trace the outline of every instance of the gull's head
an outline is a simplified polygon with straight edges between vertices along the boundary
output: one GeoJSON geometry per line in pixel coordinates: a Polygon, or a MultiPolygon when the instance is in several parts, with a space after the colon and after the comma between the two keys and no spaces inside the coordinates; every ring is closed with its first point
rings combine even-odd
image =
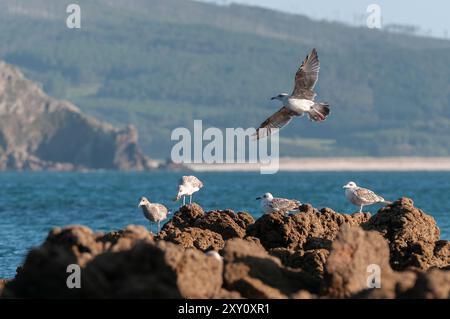
{"type": "Polygon", "coordinates": [[[150,204],[150,201],[145,197],[141,197],[140,200],[138,207],[147,206],[145,205],[150,204]]]}
{"type": "Polygon", "coordinates": [[[282,93],[278,94],[278,95],[271,98],[271,100],[276,100],[285,101],[289,95],[290,94],[285,93],[282,93]]]}
{"type": "Polygon", "coordinates": [[[266,193],[261,197],[255,198],[258,200],[271,200],[273,199],[273,195],[270,193],[266,193]]]}
{"type": "Polygon", "coordinates": [[[349,182],[345,185],[342,187],[345,189],[352,189],[357,187],[356,183],[352,181],[349,182]]]}
{"type": "Polygon", "coordinates": [[[178,190],[177,197],[176,195],[175,201],[177,201],[183,196],[184,192],[184,187],[183,185],[179,185],[178,190]]]}

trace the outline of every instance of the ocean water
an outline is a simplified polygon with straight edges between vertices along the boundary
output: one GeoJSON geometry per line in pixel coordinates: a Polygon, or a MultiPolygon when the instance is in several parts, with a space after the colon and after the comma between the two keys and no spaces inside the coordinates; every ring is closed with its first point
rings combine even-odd
{"type": "MultiPolygon", "coordinates": [[[[73,224],[81,224],[86,225],[97,231],[109,231],[123,228],[129,224],[139,224],[149,226],[137,206],[140,196],[146,195],[151,201],[163,203],[174,212],[180,204],[172,201],[177,191],[177,182],[182,173],[176,172],[150,172],[144,173],[106,172],[72,173],[47,172],[29,173],[5,172],[0,174],[0,278],[9,278],[14,276],[16,268],[22,263],[29,248],[39,245],[46,237],[52,227],[73,224]]],[[[434,216],[441,231],[441,239],[450,239],[450,172],[323,172],[281,173],[273,175],[261,175],[257,173],[196,173],[206,186],[194,196],[194,201],[198,203],[206,210],[231,208],[236,211],[249,211],[255,218],[260,217],[259,202],[254,199],[265,192],[271,192],[276,196],[294,198],[319,208],[330,207],[339,212],[348,213],[356,212],[357,208],[348,203],[341,186],[352,180],[363,186],[373,189],[388,200],[394,200],[402,196],[412,197],[417,206],[434,216]]],[[[379,209],[381,205],[374,205],[364,210],[374,213],[379,209]]]]}

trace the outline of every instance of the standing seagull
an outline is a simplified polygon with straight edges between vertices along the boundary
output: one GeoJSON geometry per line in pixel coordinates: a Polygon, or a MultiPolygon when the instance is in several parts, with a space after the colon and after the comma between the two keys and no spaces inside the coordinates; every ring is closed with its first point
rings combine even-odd
{"type": "Polygon", "coordinates": [[[197,177],[193,176],[183,176],[180,180],[179,182],[178,191],[175,201],[178,201],[182,196],[183,198],[183,205],[185,205],[185,196],[190,196],[190,203],[192,203],[192,195],[203,187],[203,184],[197,177]]]}
{"type": "Polygon", "coordinates": [[[313,49],[309,55],[308,54],[296,73],[294,90],[291,95],[283,93],[271,98],[273,100],[279,100],[283,103],[283,107],[263,122],[257,130],[257,139],[270,135],[273,129],[280,129],[288,124],[294,116],[302,116],[307,113],[311,121],[321,122],[325,120],[329,114],[330,110],[327,103],[323,103],[313,102],[316,94],[313,90],[318,79],[320,65],[316,49],[313,49]]]}
{"type": "Polygon", "coordinates": [[[167,218],[168,213],[169,213],[167,208],[163,205],[158,203],[152,203],[145,197],[141,197],[140,200],[138,207],[141,207],[144,215],[150,222],[151,223],[157,222],[158,228],[158,234],[160,231],[160,222],[165,219],[167,218]]]}
{"type": "Polygon", "coordinates": [[[260,204],[262,209],[265,214],[276,212],[283,212],[298,211],[301,204],[299,201],[295,200],[280,198],[274,198],[271,193],[266,193],[261,197],[256,198],[257,200],[261,200],[260,204]]]}
{"type": "Polygon", "coordinates": [[[372,191],[368,189],[359,187],[355,184],[357,183],[351,181],[346,185],[342,187],[345,189],[345,194],[348,200],[353,204],[360,207],[359,212],[362,212],[363,206],[371,205],[376,203],[380,203],[391,204],[391,202],[385,201],[384,198],[376,194],[372,191]]]}

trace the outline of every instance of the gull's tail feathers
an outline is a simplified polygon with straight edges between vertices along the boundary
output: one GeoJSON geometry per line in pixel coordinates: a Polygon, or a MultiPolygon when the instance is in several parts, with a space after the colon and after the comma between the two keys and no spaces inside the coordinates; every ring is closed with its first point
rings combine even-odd
{"type": "Polygon", "coordinates": [[[308,115],[311,121],[320,122],[326,120],[326,119],[330,113],[329,103],[317,103],[312,106],[310,112],[309,110],[308,115]]]}

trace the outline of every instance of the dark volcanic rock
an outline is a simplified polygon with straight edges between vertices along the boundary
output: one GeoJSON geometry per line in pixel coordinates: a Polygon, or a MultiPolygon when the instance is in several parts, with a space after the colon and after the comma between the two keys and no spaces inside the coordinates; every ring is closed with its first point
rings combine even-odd
{"type": "Polygon", "coordinates": [[[439,232],[433,219],[420,210],[414,207],[411,200],[402,199],[382,209],[371,219],[369,214],[342,215],[329,209],[316,210],[310,205],[302,205],[302,212],[288,216],[278,213],[265,215],[255,222],[248,213],[235,213],[229,210],[206,212],[196,204],[181,207],[156,238],[144,226],[129,225],[125,229],[108,233],[93,233],[89,228],[77,225],[53,229],[42,245],[31,250],[13,280],[6,283],[0,281],[0,293],[3,297],[36,298],[298,298],[448,298],[450,289],[449,241],[439,240],[439,232]],[[69,289],[66,284],[69,274],[66,267],[74,263],[81,267],[81,289],[69,289]],[[368,288],[375,267],[379,267],[381,288],[368,288]],[[221,255],[204,253],[212,249],[221,255]],[[408,270],[395,271],[391,265],[408,270]]]}
{"type": "Polygon", "coordinates": [[[370,219],[370,214],[366,213],[356,213],[352,215],[339,214],[328,208],[325,208],[320,211],[316,210],[310,205],[301,205],[299,213],[288,215],[277,213],[265,214],[253,224],[248,227],[246,234],[259,238],[266,249],[282,247],[294,250],[302,249],[305,250],[329,248],[342,225],[358,225],[370,219]]]}
{"type": "Polygon", "coordinates": [[[186,250],[180,246],[165,242],[155,243],[152,237],[144,227],[131,225],[124,230],[105,234],[94,234],[90,229],[80,226],[73,226],[52,230],[43,245],[30,251],[23,266],[14,279],[5,286],[4,297],[37,298],[95,298],[99,297],[122,298],[140,297],[157,298],[210,298],[218,294],[222,284],[222,262],[196,250],[186,250]],[[78,264],[81,268],[81,289],[68,289],[66,282],[69,275],[66,268],[71,264],[78,264]]]}
{"type": "Polygon", "coordinates": [[[320,282],[309,275],[299,270],[290,269],[283,266],[278,258],[269,255],[266,251],[256,244],[252,242],[240,239],[232,239],[227,242],[223,251],[224,261],[224,284],[226,289],[238,291],[243,297],[250,298],[285,298],[294,293],[302,289],[306,289],[317,293],[320,282]]]}
{"type": "Polygon", "coordinates": [[[224,246],[225,243],[223,239],[219,234],[214,232],[207,229],[203,229],[195,227],[187,227],[182,230],[175,228],[172,230],[165,233],[163,239],[174,243],[182,246],[185,248],[195,248],[199,249],[203,251],[207,251],[212,249],[217,250],[221,250],[224,246]]]}
{"type": "Polygon", "coordinates": [[[187,248],[194,247],[205,251],[211,249],[219,250],[223,248],[225,240],[236,237],[241,238],[245,236],[247,226],[255,221],[250,214],[240,212],[236,214],[232,210],[216,211],[205,213],[201,207],[195,203],[190,205],[186,205],[180,208],[174,215],[171,221],[165,224],[158,238],[179,244],[187,248]]]}
{"type": "Polygon", "coordinates": [[[444,271],[436,269],[431,269],[426,272],[418,273],[416,282],[414,286],[407,292],[401,296],[402,298],[441,299],[450,299],[450,271],[444,271]]]}
{"type": "Polygon", "coordinates": [[[99,256],[88,264],[84,272],[84,289],[83,293],[85,297],[118,298],[211,298],[218,294],[222,285],[222,262],[193,249],[185,249],[177,245],[166,242],[155,243],[140,243],[128,250],[117,252],[108,252],[99,256]]]}
{"type": "Polygon", "coordinates": [[[402,270],[411,267],[425,270],[433,266],[444,267],[450,264],[449,245],[448,241],[439,241],[440,232],[433,217],[424,213],[421,209],[414,207],[413,200],[406,198],[401,198],[392,204],[383,208],[364,225],[365,229],[378,231],[389,241],[390,253],[390,260],[392,268],[396,270],[402,270]]]}
{"type": "Polygon", "coordinates": [[[248,225],[253,223],[254,221],[253,217],[249,214],[240,212],[237,214],[230,210],[224,210],[222,211],[213,211],[208,213],[202,218],[195,221],[195,226],[204,229],[208,229],[215,232],[220,234],[224,240],[237,237],[242,238],[246,235],[246,229],[248,225]]]}
{"type": "Polygon", "coordinates": [[[370,274],[367,269],[371,265],[378,266],[384,278],[393,272],[389,264],[389,254],[388,243],[381,235],[374,231],[370,232],[365,231],[357,226],[346,226],[341,231],[335,241],[333,242],[331,252],[326,263],[324,293],[329,296],[335,298],[339,298],[348,297],[367,288],[367,279],[370,274]]]}
{"type": "Polygon", "coordinates": [[[98,235],[95,241],[103,243],[103,250],[107,250],[115,252],[119,251],[128,250],[139,242],[153,242],[154,238],[153,234],[149,232],[146,228],[140,225],[128,225],[125,229],[108,233],[104,235],[98,235]]]}

